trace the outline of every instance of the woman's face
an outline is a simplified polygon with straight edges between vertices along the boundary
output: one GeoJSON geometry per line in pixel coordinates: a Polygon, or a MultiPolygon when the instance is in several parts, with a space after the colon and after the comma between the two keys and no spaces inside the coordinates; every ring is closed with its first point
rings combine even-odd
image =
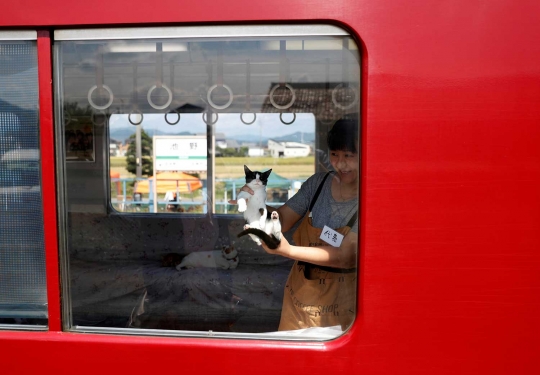
{"type": "Polygon", "coordinates": [[[353,152],[349,151],[337,150],[330,150],[330,162],[333,167],[337,173],[342,183],[356,183],[358,179],[358,153],[353,152]]]}

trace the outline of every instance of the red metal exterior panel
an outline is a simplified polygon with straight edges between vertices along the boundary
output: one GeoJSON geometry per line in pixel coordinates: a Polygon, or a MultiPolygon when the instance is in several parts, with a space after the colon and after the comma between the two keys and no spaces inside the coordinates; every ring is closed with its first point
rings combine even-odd
{"type": "Polygon", "coordinates": [[[38,33],[37,45],[38,53],[38,78],[39,84],[40,128],[43,208],[44,218],[47,286],[49,321],[49,331],[61,331],[59,263],[56,210],[56,186],[54,134],[53,121],[52,63],[51,56],[51,41],[49,32],[41,29],[38,33]]]}

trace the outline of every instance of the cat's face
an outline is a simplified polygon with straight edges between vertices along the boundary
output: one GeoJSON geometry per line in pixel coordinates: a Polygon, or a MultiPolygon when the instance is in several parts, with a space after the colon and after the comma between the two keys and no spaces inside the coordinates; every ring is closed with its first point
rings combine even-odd
{"type": "Polygon", "coordinates": [[[164,267],[174,267],[179,264],[181,263],[182,257],[180,254],[172,253],[170,253],[163,256],[161,266],[164,267]]]}
{"type": "Polygon", "coordinates": [[[254,188],[266,187],[270,173],[271,173],[272,169],[269,170],[264,172],[255,171],[251,171],[248,167],[244,165],[245,174],[246,178],[246,184],[252,188],[256,187],[254,188]]]}

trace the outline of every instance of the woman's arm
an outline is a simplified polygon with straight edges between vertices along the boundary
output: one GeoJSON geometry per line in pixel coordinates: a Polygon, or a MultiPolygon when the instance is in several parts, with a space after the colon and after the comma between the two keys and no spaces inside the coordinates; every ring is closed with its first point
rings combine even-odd
{"type": "Polygon", "coordinates": [[[284,204],[277,209],[267,206],[267,209],[271,212],[277,210],[280,218],[281,228],[281,232],[288,232],[302,217],[293,210],[288,206],[284,204]]]}
{"type": "Polygon", "coordinates": [[[279,255],[296,260],[303,261],[322,266],[326,266],[338,268],[352,268],[356,267],[357,238],[357,233],[349,232],[344,238],[339,248],[331,246],[308,247],[291,245],[283,235],[280,246],[274,250],[269,249],[263,242],[262,246],[267,253],[279,255]]]}

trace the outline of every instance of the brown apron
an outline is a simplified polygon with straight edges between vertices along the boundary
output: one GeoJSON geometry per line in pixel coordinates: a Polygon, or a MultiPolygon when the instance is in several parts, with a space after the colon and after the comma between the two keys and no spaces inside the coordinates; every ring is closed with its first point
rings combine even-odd
{"type": "MultiPolygon", "coordinates": [[[[343,331],[350,326],[354,320],[356,309],[356,299],[357,269],[344,269],[320,266],[300,261],[296,261],[293,266],[286,282],[279,331],[301,329],[312,327],[327,327],[340,325],[343,331]]],[[[300,246],[329,246],[320,237],[323,228],[313,228],[310,214],[328,175],[328,173],[320,184],[316,193],[312,199],[309,209],[293,236],[295,243],[300,246]]],[[[356,219],[356,212],[346,226],[334,230],[345,236],[350,230],[356,219]]]]}

